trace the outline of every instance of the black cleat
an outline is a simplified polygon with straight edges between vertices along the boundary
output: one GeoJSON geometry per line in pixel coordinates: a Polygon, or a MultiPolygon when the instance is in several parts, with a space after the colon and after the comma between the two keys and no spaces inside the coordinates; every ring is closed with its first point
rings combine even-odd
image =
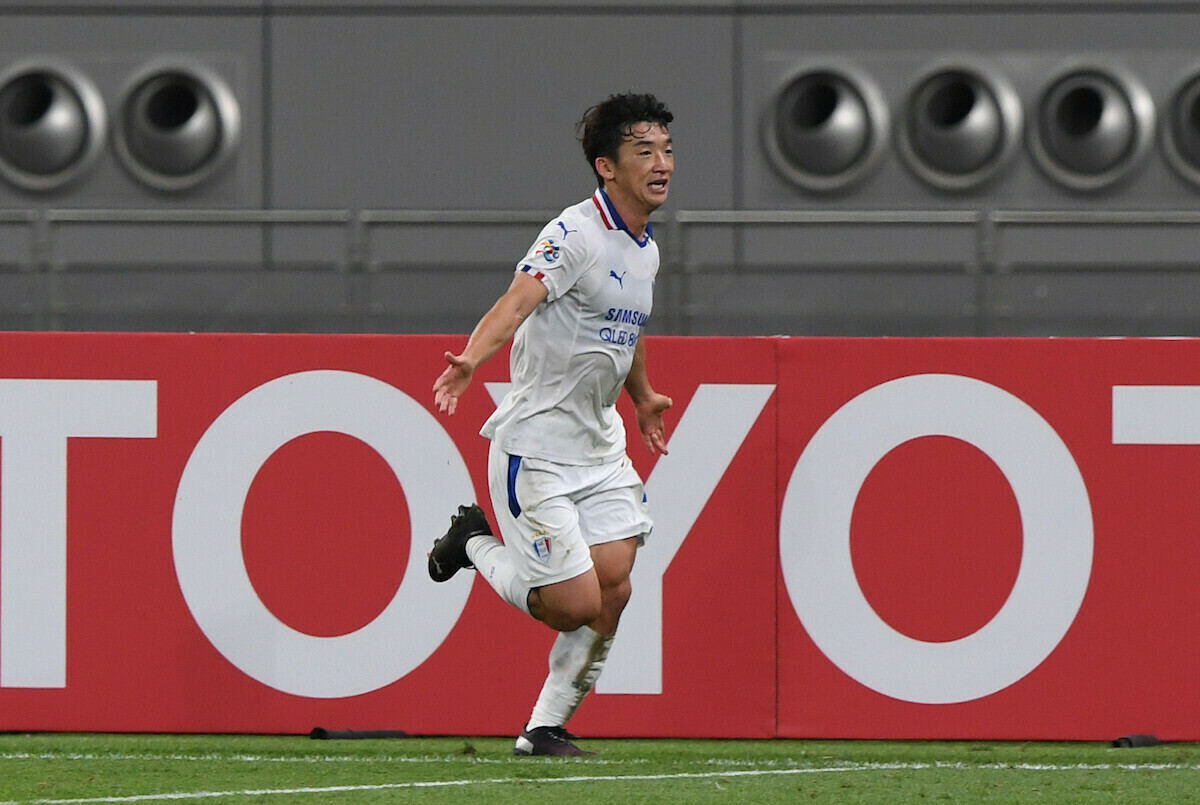
{"type": "Polygon", "coordinates": [[[594,752],[581,749],[571,741],[577,737],[568,732],[561,726],[544,726],[524,730],[517,739],[513,752],[515,756],[593,756],[594,752]]]}
{"type": "Polygon", "coordinates": [[[466,552],[467,540],[475,536],[493,534],[484,513],[476,503],[469,506],[459,506],[457,514],[452,516],[450,528],[444,536],[435,540],[433,547],[428,556],[428,573],[434,582],[444,582],[453,577],[459,569],[474,568],[466,552]]]}

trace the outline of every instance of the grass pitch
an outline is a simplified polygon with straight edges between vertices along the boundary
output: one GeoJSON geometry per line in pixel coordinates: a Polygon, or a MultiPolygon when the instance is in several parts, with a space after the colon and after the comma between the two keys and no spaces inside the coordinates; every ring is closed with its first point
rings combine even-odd
{"type": "Polygon", "coordinates": [[[933,800],[979,803],[1179,803],[1200,801],[1200,744],[1184,743],[1118,750],[1101,743],[910,742],[840,741],[586,740],[580,744],[599,753],[594,759],[512,758],[510,738],[426,738],[318,741],[294,736],[0,734],[0,802],[79,803],[213,801],[224,803],[459,803],[622,803],[913,803],[933,800]]]}

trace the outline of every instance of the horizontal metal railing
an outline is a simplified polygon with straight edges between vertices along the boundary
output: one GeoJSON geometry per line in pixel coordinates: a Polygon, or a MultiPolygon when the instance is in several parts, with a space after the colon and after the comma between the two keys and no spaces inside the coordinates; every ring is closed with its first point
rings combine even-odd
{"type": "Polygon", "coordinates": [[[1200,210],[996,210],[989,215],[996,224],[1098,225],[1159,225],[1200,224],[1200,210]]]}
{"type": "MultiPolygon", "coordinates": [[[[371,230],[383,226],[422,225],[540,225],[558,213],[554,210],[323,209],[179,209],[53,208],[40,210],[0,210],[0,224],[26,225],[40,245],[46,268],[58,267],[54,258],[58,230],[70,224],[221,225],[291,225],[340,226],[346,228],[346,267],[371,263],[371,230]]],[[[1200,210],[907,210],[776,209],[770,210],[682,210],[656,214],[651,220],[668,230],[668,235],[678,239],[688,227],[696,225],[777,226],[849,225],[972,226],[979,228],[980,253],[999,260],[990,231],[1009,225],[1066,225],[1091,226],[1200,225],[1200,210]]],[[[669,251],[665,257],[668,264],[675,261],[669,251]]]]}
{"type": "Polygon", "coordinates": [[[681,223],[755,225],[790,224],[977,224],[983,217],[983,212],[972,210],[849,210],[816,209],[812,210],[684,210],[674,213],[673,217],[681,223]]]}
{"type": "MultiPolygon", "coordinates": [[[[962,264],[967,273],[983,275],[1005,270],[1003,230],[1009,227],[1075,226],[1089,227],[1200,226],[1200,210],[1167,209],[1159,210],[950,209],[942,210],[827,209],[693,210],[658,211],[653,218],[663,250],[662,278],[674,331],[688,332],[689,278],[705,258],[688,247],[688,231],[702,226],[767,227],[859,226],[968,227],[974,230],[975,256],[962,264]]],[[[557,210],[319,209],[169,209],[51,208],[0,210],[0,227],[23,227],[29,232],[32,263],[23,269],[56,273],[72,268],[59,252],[63,228],[79,225],[341,227],[344,245],[338,269],[347,272],[376,271],[379,267],[375,234],[381,228],[401,226],[539,226],[555,217],[557,210]]],[[[979,277],[981,312],[986,303],[983,276],[979,277]]],[[[404,260],[392,261],[388,268],[404,271],[404,260]]],[[[938,248],[931,245],[930,254],[935,256],[938,248]]]]}

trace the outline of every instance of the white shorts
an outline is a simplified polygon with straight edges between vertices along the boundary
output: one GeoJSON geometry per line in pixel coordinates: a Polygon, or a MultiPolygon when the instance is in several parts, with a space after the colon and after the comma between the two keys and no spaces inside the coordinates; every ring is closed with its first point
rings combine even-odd
{"type": "Polygon", "coordinates": [[[606,464],[583,466],[565,465],[534,458],[511,456],[492,443],[489,454],[489,484],[493,508],[504,542],[510,549],[519,576],[533,588],[571,579],[592,569],[590,546],[637,537],[641,546],[653,527],[642,482],[627,455],[606,464]]]}

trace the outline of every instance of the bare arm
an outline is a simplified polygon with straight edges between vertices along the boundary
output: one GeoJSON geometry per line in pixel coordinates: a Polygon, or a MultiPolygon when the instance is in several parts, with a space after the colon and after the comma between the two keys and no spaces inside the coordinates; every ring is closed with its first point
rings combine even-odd
{"type": "Polygon", "coordinates": [[[475,370],[494,355],[512,339],[520,325],[546,298],[548,291],[540,281],[524,273],[517,273],[507,290],[478,322],[463,352],[459,356],[447,351],[444,356],[448,366],[433,384],[436,407],[442,412],[451,415],[455,414],[459,397],[467,390],[475,370]]]}
{"type": "Polygon", "coordinates": [[[666,432],[662,414],[673,404],[671,398],[653,391],[647,373],[644,338],[639,338],[634,353],[631,369],[625,383],[625,389],[629,394],[634,404],[638,423],[644,443],[651,454],[658,452],[666,454],[666,432]]]}

